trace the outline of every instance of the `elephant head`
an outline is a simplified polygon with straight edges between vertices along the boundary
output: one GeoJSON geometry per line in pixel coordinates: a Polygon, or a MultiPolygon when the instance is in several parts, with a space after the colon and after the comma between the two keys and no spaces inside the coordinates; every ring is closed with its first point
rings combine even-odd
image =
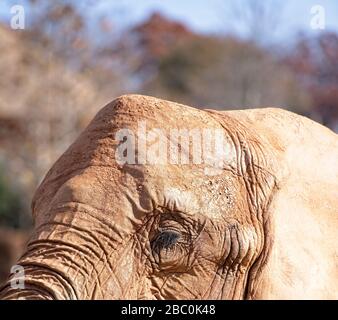
{"type": "Polygon", "coordinates": [[[137,95],[127,95],[118,98],[103,108],[75,142],[53,166],[36,192],[32,204],[35,227],[26,251],[17,264],[23,269],[19,278],[15,273],[1,290],[1,297],[8,299],[24,298],[29,299],[241,299],[338,297],[337,238],[338,139],[334,133],[308,119],[283,110],[273,108],[237,111],[200,110],[163,100],[137,95]],[[22,283],[20,288],[12,285],[22,283]]]}

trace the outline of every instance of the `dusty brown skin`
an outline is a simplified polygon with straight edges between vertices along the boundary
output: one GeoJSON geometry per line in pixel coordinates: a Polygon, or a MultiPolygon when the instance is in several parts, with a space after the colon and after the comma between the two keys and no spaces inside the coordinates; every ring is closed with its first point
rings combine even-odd
{"type": "Polygon", "coordinates": [[[54,299],[267,299],[338,298],[337,226],[338,208],[338,137],[333,132],[310,120],[283,110],[273,108],[222,112],[197,109],[145,96],[127,95],[116,99],[102,110],[78,139],[53,166],[36,192],[32,205],[35,222],[35,232],[29,243],[27,251],[18,263],[25,268],[25,289],[11,289],[9,283],[1,290],[1,298],[54,299]],[[147,128],[222,128],[235,149],[235,164],[224,167],[217,175],[205,175],[205,164],[168,165],[118,165],[115,159],[115,151],[119,142],[115,140],[115,132],[122,127],[136,130],[139,120],[147,120],[147,128]]]}

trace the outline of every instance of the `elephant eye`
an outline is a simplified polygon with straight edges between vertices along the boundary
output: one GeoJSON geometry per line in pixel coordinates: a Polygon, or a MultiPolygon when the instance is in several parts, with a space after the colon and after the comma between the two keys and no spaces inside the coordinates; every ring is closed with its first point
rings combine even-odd
{"type": "Polygon", "coordinates": [[[153,243],[153,249],[156,251],[158,251],[162,249],[170,249],[174,247],[177,243],[181,236],[180,235],[178,232],[172,230],[168,230],[166,231],[162,231],[155,239],[153,243]]]}
{"type": "Polygon", "coordinates": [[[153,257],[159,268],[162,271],[172,272],[180,270],[182,273],[187,263],[187,259],[189,255],[189,249],[188,245],[185,241],[185,235],[180,232],[176,230],[170,229],[161,230],[159,234],[151,241],[151,246],[153,257]]]}

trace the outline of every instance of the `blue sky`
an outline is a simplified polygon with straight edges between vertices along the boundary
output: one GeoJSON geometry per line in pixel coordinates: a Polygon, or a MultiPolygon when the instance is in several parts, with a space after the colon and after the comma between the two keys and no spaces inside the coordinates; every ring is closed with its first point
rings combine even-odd
{"type": "MultiPolygon", "coordinates": [[[[154,11],[159,11],[172,18],[183,22],[196,31],[206,33],[230,32],[235,27],[238,32],[244,31],[244,27],[242,22],[235,19],[229,13],[229,8],[232,2],[237,2],[240,0],[105,0],[88,14],[91,16],[102,16],[104,15],[113,17],[118,25],[130,25],[141,21],[145,19],[154,11]]],[[[283,38],[291,36],[299,32],[300,30],[308,33],[317,33],[321,31],[310,29],[310,22],[312,17],[310,11],[312,6],[317,5],[321,5],[325,8],[326,18],[326,30],[334,30],[338,32],[338,0],[283,0],[283,10],[280,12],[272,10],[274,15],[278,16],[279,22],[274,35],[278,38],[283,38]]],[[[25,0],[0,0],[0,14],[6,22],[10,18],[9,7],[14,4],[25,3],[25,0]]],[[[280,0],[256,0],[259,1],[269,1],[273,4],[280,0]]],[[[90,1],[95,4],[95,0],[90,1]]],[[[73,3],[79,3],[77,0],[73,3]]]]}
{"type": "MultiPolygon", "coordinates": [[[[147,0],[140,1],[126,0],[120,0],[119,3],[124,4],[126,8],[130,9],[134,20],[140,20],[145,18],[151,12],[156,10],[160,11],[173,18],[177,19],[186,23],[196,30],[203,32],[217,32],[221,29],[226,29],[226,21],[222,21],[222,11],[224,11],[224,20],[227,20],[227,3],[231,4],[236,1],[222,0],[147,0]]],[[[318,4],[323,6],[326,11],[326,20],[328,28],[338,29],[338,0],[283,0],[284,12],[284,23],[290,27],[304,29],[309,28],[311,16],[310,11],[311,7],[318,4]]],[[[110,6],[106,4],[103,4],[103,7],[110,6]]],[[[107,3],[116,1],[107,1],[107,3]]],[[[259,1],[267,1],[265,0],[256,0],[259,1]]],[[[272,0],[271,3],[275,2],[272,0]]]]}

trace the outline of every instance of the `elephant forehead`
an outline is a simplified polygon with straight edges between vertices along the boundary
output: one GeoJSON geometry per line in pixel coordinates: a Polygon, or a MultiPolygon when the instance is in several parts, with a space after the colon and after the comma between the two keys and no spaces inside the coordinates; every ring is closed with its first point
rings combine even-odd
{"type": "Polygon", "coordinates": [[[199,203],[198,199],[195,194],[191,191],[187,190],[183,190],[178,187],[173,187],[169,186],[163,188],[163,199],[164,201],[163,206],[173,211],[176,210],[184,212],[189,215],[193,215],[197,212],[194,211],[199,207],[199,203]]]}
{"type": "Polygon", "coordinates": [[[64,203],[77,203],[101,210],[107,209],[110,205],[111,201],[111,196],[114,195],[114,203],[116,204],[120,197],[115,194],[119,193],[121,195],[122,191],[121,188],[116,188],[118,183],[117,178],[104,168],[96,167],[90,167],[83,172],[71,178],[60,187],[53,198],[52,205],[56,205],[64,203]]]}
{"type": "Polygon", "coordinates": [[[188,215],[201,214],[211,218],[224,217],[225,214],[230,214],[233,209],[240,190],[238,179],[229,172],[222,171],[222,174],[207,176],[204,173],[204,167],[198,167],[192,168],[181,166],[166,166],[159,169],[151,168],[146,170],[147,174],[144,177],[144,184],[148,190],[150,197],[155,200],[156,205],[166,208],[171,211],[181,211],[188,215]]]}

